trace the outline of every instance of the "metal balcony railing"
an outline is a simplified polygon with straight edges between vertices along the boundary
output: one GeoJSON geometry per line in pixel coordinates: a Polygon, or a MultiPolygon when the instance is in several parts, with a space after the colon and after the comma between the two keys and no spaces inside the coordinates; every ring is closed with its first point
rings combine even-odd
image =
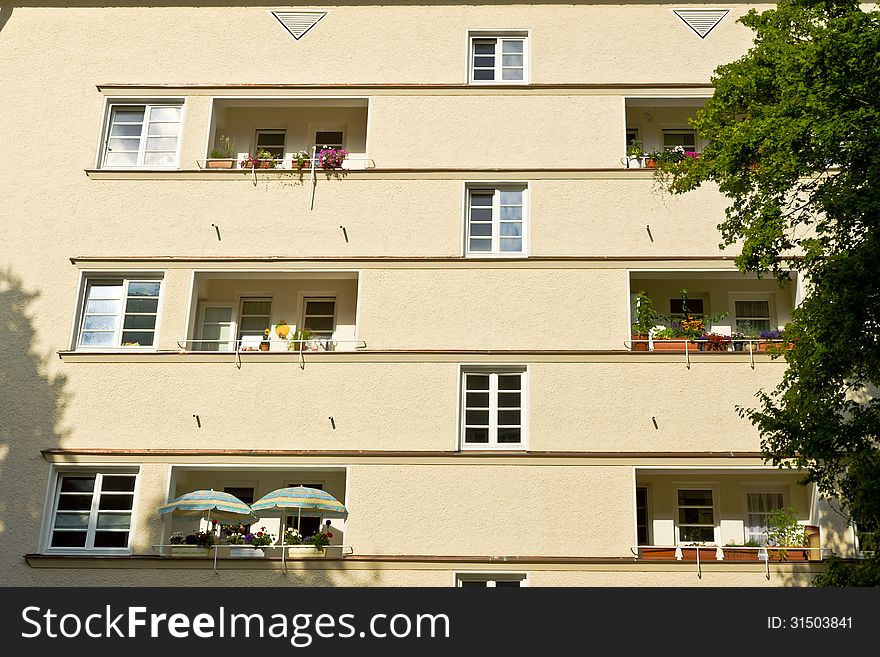
{"type": "Polygon", "coordinates": [[[180,349],[188,353],[228,353],[234,355],[236,366],[241,369],[241,353],[254,353],[259,352],[276,353],[292,353],[299,354],[301,369],[305,367],[304,354],[310,353],[336,351],[337,345],[354,345],[355,350],[367,348],[366,342],[362,340],[350,339],[339,340],[335,339],[323,339],[317,338],[263,341],[258,337],[251,339],[239,339],[231,340],[227,339],[211,340],[200,339],[194,340],[178,340],[177,344],[180,349]],[[286,345],[285,350],[271,349],[273,343],[286,345]],[[261,344],[267,344],[267,349],[262,349],[261,344]],[[209,348],[215,344],[218,348],[209,348]]]}
{"type": "MultiPolygon", "coordinates": [[[[218,555],[222,549],[227,551],[231,548],[247,547],[243,545],[221,544],[216,544],[202,548],[210,550],[213,563],[213,569],[216,573],[218,569],[218,555]]],[[[281,550],[282,570],[287,570],[286,565],[288,548],[297,546],[285,545],[280,544],[260,546],[260,550],[281,550]]],[[[338,552],[339,556],[344,556],[354,554],[353,546],[347,544],[337,545],[332,545],[325,546],[325,555],[328,551],[338,552]]],[[[168,548],[197,547],[193,545],[171,544],[158,544],[151,546],[161,551],[168,548]]],[[[262,557],[243,557],[242,559],[252,558],[253,559],[258,559],[262,557]]]]}
{"type": "Polygon", "coordinates": [[[698,339],[680,338],[659,340],[651,338],[652,339],[633,339],[624,341],[624,346],[631,351],[640,352],[658,352],[667,351],[671,353],[683,353],[687,367],[690,368],[690,355],[694,353],[749,353],[750,368],[754,369],[754,353],[766,353],[768,344],[774,350],[782,348],[783,339],[729,339],[719,342],[706,339],[698,339]],[[671,348],[664,349],[657,349],[657,343],[671,348]]]}

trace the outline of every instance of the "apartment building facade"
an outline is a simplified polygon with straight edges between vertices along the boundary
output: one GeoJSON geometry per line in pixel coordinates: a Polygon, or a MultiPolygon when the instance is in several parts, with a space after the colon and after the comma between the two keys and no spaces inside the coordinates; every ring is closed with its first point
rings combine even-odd
{"type": "MultiPolygon", "coordinates": [[[[631,340],[635,294],[643,291],[669,320],[683,314],[682,299],[719,334],[783,327],[803,291],[796,272],[788,284],[741,274],[718,244],[725,197],[709,188],[674,198],[663,191],[645,161],[627,161],[627,145],[698,153],[702,143],[686,121],[711,93],[711,72],[749,49],[751,33],[735,21],[751,4],[348,3],[294,6],[210,0],[157,8],[141,2],[14,3],[0,12],[0,134],[10,153],[28,163],[2,179],[4,355],[0,378],[5,404],[0,416],[0,525],[4,584],[30,585],[743,586],[807,585],[826,554],[856,555],[853,531],[798,473],[764,465],[757,431],[734,411],[778,383],[786,365],[753,342],[709,352],[682,342],[679,351],[637,350],[631,340]],[[193,489],[223,490],[248,503],[277,488],[299,485],[322,488],[347,505],[348,518],[331,520],[334,549],[321,558],[252,558],[172,556],[170,535],[209,527],[197,519],[159,515],[159,506],[193,489]],[[793,507],[800,523],[814,528],[813,550],[803,559],[737,560],[728,545],[761,540],[772,508],[793,507]],[[281,322],[312,336],[290,349],[275,329],[281,322]],[[320,167],[325,145],[348,152],[340,169],[320,167]],[[246,162],[262,150],[272,164],[246,162]]],[[[278,537],[282,521],[266,517],[258,522],[278,537]]]]}

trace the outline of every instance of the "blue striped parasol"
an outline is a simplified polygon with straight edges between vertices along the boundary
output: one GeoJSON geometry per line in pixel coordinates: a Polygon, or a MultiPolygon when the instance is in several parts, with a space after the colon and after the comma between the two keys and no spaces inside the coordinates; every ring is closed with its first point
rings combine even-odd
{"type": "Polygon", "coordinates": [[[257,520],[250,507],[235,496],[222,491],[206,490],[198,490],[185,494],[166,504],[159,507],[159,514],[171,513],[177,515],[185,515],[196,516],[210,520],[215,520],[221,523],[249,523],[257,520]]]}

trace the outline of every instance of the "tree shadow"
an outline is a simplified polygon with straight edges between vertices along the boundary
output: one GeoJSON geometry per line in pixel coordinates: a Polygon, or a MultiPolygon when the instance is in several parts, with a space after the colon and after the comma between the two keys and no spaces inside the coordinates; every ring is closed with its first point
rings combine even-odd
{"type": "Polygon", "coordinates": [[[39,294],[25,290],[21,280],[9,270],[0,272],[0,547],[0,585],[11,584],[7,579],[24,565],[23,554],[35,551],[38,546],[49,465],[41,457],[41,449],[59,446],[65,434],[57,428],[65,405],[66,376],[60,374],[49,376],[47,364],[49,356],[38,353],[34,348],[35,328],[27,309],[39,294]]]}

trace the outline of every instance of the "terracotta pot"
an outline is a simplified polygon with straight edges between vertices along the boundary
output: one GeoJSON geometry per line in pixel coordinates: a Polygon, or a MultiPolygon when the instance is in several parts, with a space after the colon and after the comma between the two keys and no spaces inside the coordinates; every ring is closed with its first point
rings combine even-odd
{"type": "Polygon", "coordinates": [[[270,347],[269,343],[267,342],[261,342],[260,346],[260,350],[263,351],[269,351],[270,347]]]}
{"type": "Polygon", "coordinates": [[[644,161],[645,165],[645,168],[654,169],[655,167],[656,169],[658,164],[656,159],[648,157],[646,157],[644,161]]]}
{"type": "Polygon", "coordinates": [[[758,561],[758,557],[759,551],[756,549],[752,549],[732,547],[722,547],[724,561],[758,561]]]}
{"type": "Polygon", "coordinates": [[[210,159],[206,161],[206,168],[215,169],[232,169],[234,165],[234,161],[231,159],[210,159]]]}
{"type": "MultiPolygon", "coordinates": [[[[649,547],[639,548],[639,557],[643,559],[672,560],[676,560],[676,548],[672,547],[661,547],[655,548],[649,547]]],[[[716,546],[700,546],[699,551],[700,561],[716,561],[716,546]]],[[[682,561],[696,561],[697,555],[697,547],[681,547],[682,561]]]]}
{"type": "Polygon", "coordinates": [[[649,344],[647,341],[649,336],[643,335],[632,335],[631,338],[633,341],[631,344],[631,351],[648,351],[649,344]],[[644,341],[642,342],[636,342],[638,341],[644,341]]]}
{"type": "Polygon", "coordinates": [[[665,339],[659,339],[655,338],[653,342],[653,351],[662,351],[684,353],[686,348],[685,345],[688,344],[687,351],[692,352],[700,351],[698,343],[692,342],[685,338],[665,339]]]}

